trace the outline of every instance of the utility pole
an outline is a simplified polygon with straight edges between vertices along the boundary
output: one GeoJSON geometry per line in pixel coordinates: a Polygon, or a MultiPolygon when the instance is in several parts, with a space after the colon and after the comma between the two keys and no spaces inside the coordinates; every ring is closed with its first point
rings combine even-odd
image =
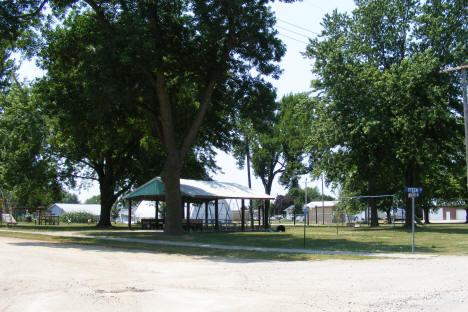
{"type": "Polygon", "coordinates": [[[322,187],[321,192],[322,190],[321,194],[322,202],[322,222],[324,225],[324,218],[325,220],[324,215],[324,173],[322,173],[322,187]]]}
{"type": "MultiPolygon", "coordinates": [[[[305,179],[305,198],[304,209],[307,209],[307,176],[305,179]]],[[[306,218],[307,216],[305,213],[304,218],[304,223],[306,222],[306,218]]],[[[308,226],[308,221],[307,224],[308,226]]]]}
{"type": "Polygon", "coordinates": [[[468,186],[468,111],[467,96],[466,73],[467,68],[468,70],[468,66],[467,64],[463,64],[463,65],[446,69],[440,71],[440,73],[444,73],[456,71],[461,71],[462,81],[463,106],[464,110],[465,135],[465,150],[466,161],[467,183],[467,188],[468,186]]]}

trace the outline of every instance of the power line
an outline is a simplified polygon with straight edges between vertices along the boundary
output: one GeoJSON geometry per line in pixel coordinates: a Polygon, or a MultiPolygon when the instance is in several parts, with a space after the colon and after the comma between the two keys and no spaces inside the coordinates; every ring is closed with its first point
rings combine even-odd
{"type": "Polygon", "coordinates": [[[310,38],[310,37],[301,33],[294,31],[278,25],[277,28],[284,30],[297,35],[304,37],[308,39],[310,38]]]}
{"type": "Polygon", "coordinates": [[[280,19],[276,19],[281,22],[297,28],[298,29],[317,35],[321,35],[319,33],[315,32],[300,26],[294,24],[287,21],[280,19]]]}
{"type": "Polygon", "coordinates": [[[308,44],[307,42],[303,41],[287,35],[280,33],[277,35],[285,37],[292,40],[299,42],[299,43],[308,44]]]}

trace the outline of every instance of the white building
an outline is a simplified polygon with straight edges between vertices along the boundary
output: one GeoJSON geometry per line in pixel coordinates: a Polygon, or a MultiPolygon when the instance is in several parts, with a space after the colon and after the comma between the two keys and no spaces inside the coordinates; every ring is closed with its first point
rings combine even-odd
{"type": "Polygon", "coordinates": [[[89,213],[99,218],[100,216],[101,209],[101,205],[97,204],[73,204],[57,203],[53,203],[48,209],[51,213],[52,215],[59,216],[65,213],[67,213],[84,212],[89,213]]]}

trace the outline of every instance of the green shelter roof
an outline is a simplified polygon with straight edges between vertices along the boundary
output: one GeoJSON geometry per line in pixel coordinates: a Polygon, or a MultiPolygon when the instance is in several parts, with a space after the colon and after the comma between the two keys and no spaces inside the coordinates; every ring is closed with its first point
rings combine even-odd
{"type": "MultiPolygon", "coordinates": [[[[180,183],[181,196],[188,199],[197,200],[229,199],[253,199],[262,200],[273,199],[273,197],[263,192],[258,192],[236,183],[182,179],[181,178],[180,183]]],[[[164,200],[165,192],[164,183],[160,177],[156,177],[124,196],[124,199],[143,200],[164,200]]]]}

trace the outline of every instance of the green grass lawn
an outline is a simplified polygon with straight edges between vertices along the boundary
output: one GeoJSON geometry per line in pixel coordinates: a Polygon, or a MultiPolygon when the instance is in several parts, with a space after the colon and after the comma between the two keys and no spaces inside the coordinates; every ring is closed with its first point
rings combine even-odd
{"type": "MultiPolygon", "coordinates": [[[[375,228],[364,227],[356,228],[339,227],[338,234],[335,226],[312,226],[306,228],[306,249],[341,251],[374,252],[390,253],[397,252],[411,252],[411,231],[398,226],[394,227],[386,225],[375,228]]],[[[231,232],[209,233],[191,233],[176,237],[168,237],[160,232],[142,232],[96,233],[94,234],[116,237],[130,237],[154,240],[170,240],[216,244],[287,248],[303,248],[303,226],[287,226],[285,233],[269,232],[231,232]]],[[[415,234],[416,252],[422,253],[445,254],[468,255],[468,224],[432,224],[418,227],[415,234]]]]}
{"type": "MultiPolygon", "coordinates": [[[[49,231],[80,231],[91,236],[126,237],[153,240],[182,241],[186,242],[252,246],[261,247],[292,248],[303,248],[303,227],[299,225],[295,227],[286,225],[286,232],[282,233],[272,232],[226,232],[190,233],[177,237],[166,236],[163,232],[150,231],[144,232],[127,230],[124,225],[114,227],[110,230],[102,230],[90,225],[35,226],[24,224],[17,225],[16,230],[49,231]]],[[[399,252],[411,252],[411,230],[403,229],[400,224],[394,227],[390,225],[382,225],[376,229],[365,226],[357,228],[338,227],[338,234],[335,226],[311,226],[306,228],[306,249],[341,251],[390,253],[399,252]]],[[[431,225],[418,226],[416,230],[416,252],[420,253],[441,254],[468,255],[468,224],[429,224],[431,225]]]]}

